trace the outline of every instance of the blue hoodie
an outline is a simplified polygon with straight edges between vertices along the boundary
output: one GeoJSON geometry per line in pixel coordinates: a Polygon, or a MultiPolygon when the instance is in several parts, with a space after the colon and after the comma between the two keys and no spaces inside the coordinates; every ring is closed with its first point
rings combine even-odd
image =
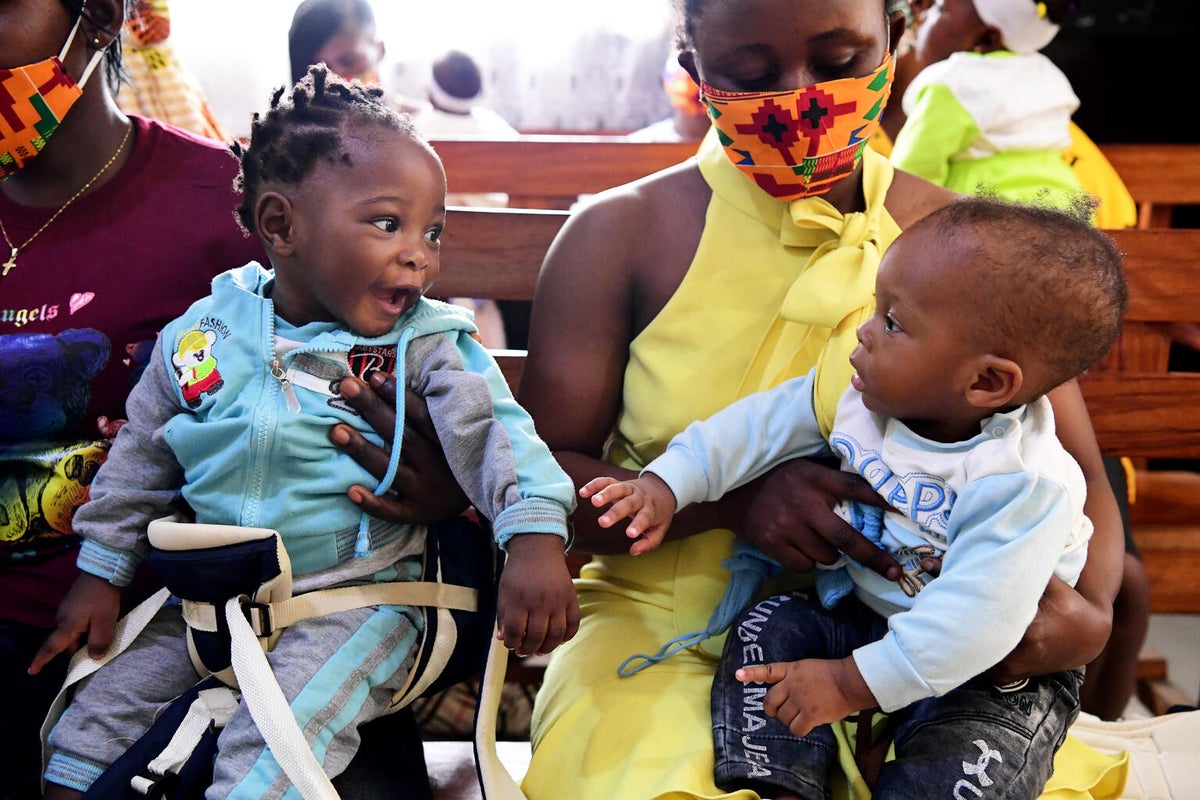
{"type": "MultiPolygon", "coordinates": [[[[147,550],[145,528],[152,519],[168,515],[182,496],[199,522],[269,528],[280,532],[297,576],[328,569],[414,533],[408,527],[366,517],[345,495],[351,485],[388,487],[400,457],[395,447],[388,475],[380,482],[329,442],[330,426],[343,421],[378,444],[382,440],[338,394],[340,379],[376,369],[390,372],[424,398],[452,470],[474,507],[491,522],[501,545],[516,533],[552,533],[566,538],[566,518],[575,505],[573,484],[535,433],[531,417],[515,402],[495,361],[471,335],[475,329],[468,311],[424,298],[385,336],[363,340],[338,323],[317,322],[295,328],[278,319],[266,294],[274,273],[253,262],[215,278],[212,293],[165,327],[159,338],[158,353],[129,397],[128,418],[91,489],[91,500],[76,514],[75,527],[83,540],[79,568],[120,585],[127,584],[147,550]]],[[[399,403],[397,430],[402,426],[403,402],[399,403]]]]}

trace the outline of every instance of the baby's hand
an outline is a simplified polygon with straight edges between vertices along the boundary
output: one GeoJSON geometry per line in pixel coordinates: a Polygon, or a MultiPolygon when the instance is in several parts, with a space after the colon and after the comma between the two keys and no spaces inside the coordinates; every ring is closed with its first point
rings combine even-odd
{"type": "Polygon", "coordinates": [[[820,725],[837,721],[859,710],[875,707],[877,703],[862,677],[852,657],[840,659],[814,659],[753,665],[737,669],[735,678],[744,683],[760,683],[773,684],[762,701],[765,712],[783,722],[796,737],[802,737],[820,725]]]}
{"type": "Polygon", "coordinates": [[[57,613],[56,629],[47,637],[36,654],[28,669],[28,674],[35,675],[58,654],[64,652],[74,654],[82,642],[86,642],[90,657],[94,659],[102,658],[111,645],[120,610],[121,589],[103,579],[88,573],[81,573],[60,604],[57,613]]]}
{"type": "Polygon", "coordinates": [[[519,655],[545,654],[573,637],[578,629],[580,615],[578,601],[564,554],[562,537],[551,534],[520,534],[509,540],[507,556],[501,578],[497,603],[497,638],[519,655]]]}
{"type": "Polygon", "coordinates": [[[579,490],[580,496],[586,499],[590,498],[593,506],[599,508],[606,504],[613,505],[598,518],[598,524],[605,528],[611,527],[623,518],[632,517],[631,521],[625,532],[628,537],[636,540],[630,548],[630,554],[635,555],[654,551],[663,541],[675,513],[676,500],[669,486],[659,477],[652,473],[647,473],[635,479],[626,481],[617,481],[610,477],[599,477],[590,481],[579,490]]]}

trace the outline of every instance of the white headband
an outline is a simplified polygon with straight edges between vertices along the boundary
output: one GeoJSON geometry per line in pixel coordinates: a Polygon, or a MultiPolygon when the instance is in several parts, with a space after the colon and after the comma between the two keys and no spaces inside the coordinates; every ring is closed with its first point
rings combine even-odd
{"type": "Polygon", "coordinates": [[[1001,33],[1006,48],[1016,53],[1025,54],[1036,52],[1050,43],[1058,32],[1060,27],[1041,15],[1039,8],[1041,4],[1030,0],[974,0],[974,4],[979,15],[987,25],[997,28],[1001,33]]]}
{"type": "Polygon", "coordinates": [[[448,112],[460,114],[468,114],[479,99],[479,94],[471,98],[462,98],[451,95],[443,89],[432,77],[428,82],[426,88],[432,102],[438,107],[448,112]]]}

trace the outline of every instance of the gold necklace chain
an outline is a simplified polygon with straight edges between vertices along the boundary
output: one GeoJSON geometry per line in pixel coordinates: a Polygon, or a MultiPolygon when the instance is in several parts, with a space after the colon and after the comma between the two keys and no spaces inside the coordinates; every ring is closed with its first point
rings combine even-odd
{"type": "Polygon", "coordinates": [[[19,246],[13,244],[1,220],[0,221],[0,232],[11,251],[9,258],[2,266],[3,270],[0,277],[6,276],[16,265],[16,259],[19,252],[27,247],[76,200],[88,190],[114,163],[124,148],[131,134],[133,125],[131,121],[117,149],[97,173],[93,176],[60,207],[29,237],[19,246]]]}

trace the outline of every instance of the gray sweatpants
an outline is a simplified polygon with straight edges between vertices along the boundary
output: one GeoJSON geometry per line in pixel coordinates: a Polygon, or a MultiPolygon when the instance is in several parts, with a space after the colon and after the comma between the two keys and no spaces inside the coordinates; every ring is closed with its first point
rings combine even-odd
{"type": "MultiPolygon", "coordinates": [[[[358,726],[381,715],[406,679],[414,661],[419,612],[408,607],[386,606],[347,611],[304,620],[286,628],[267,658],[309,744],[328,776],[341,773],[359,748],[358,726]]],[[[157,711],[200,679],[187,654],[185,627],[178,605],[165,606],[126,651],[99,670],[80,689],[49,736],[53,756],[45,774],[48,781],[83,790],[151,726],[157,711]]],[[[280,798],[292,786],[267,747],[243,702],[219,737],[213,783],[206,798],[280,798]]]]}

